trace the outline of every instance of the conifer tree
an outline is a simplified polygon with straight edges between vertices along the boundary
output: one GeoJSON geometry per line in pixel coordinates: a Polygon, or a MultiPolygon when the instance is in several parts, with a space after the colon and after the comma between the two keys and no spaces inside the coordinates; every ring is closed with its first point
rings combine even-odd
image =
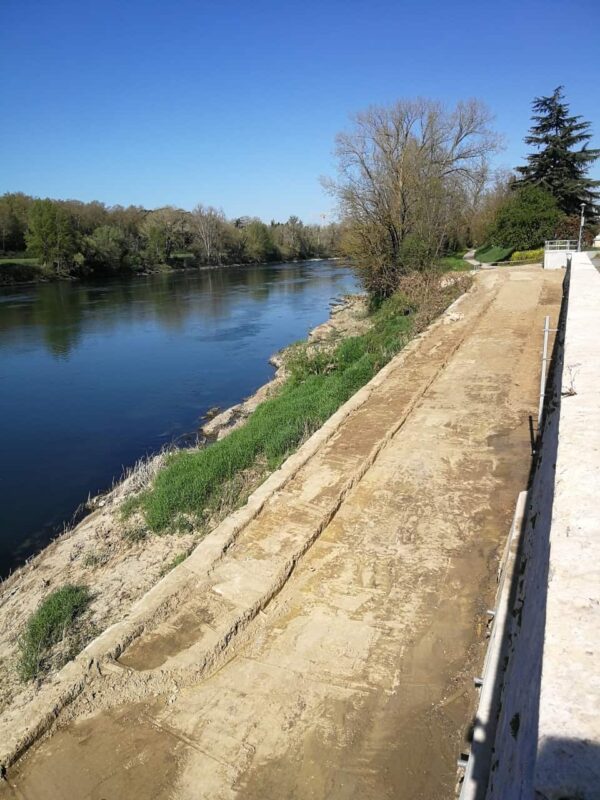
{"type": "Polygon", "coordinates": [[[521,177],[516,182],[516,187],[534,185],[544,189],[554,196],[560,209],[568,215],[579,214],[581,203],[586,203],[586,215],[589,219],[597,216],[600,210],[599,206],[600,194],[597,190],[600,182],[588,177],[589,168],[600,156],[600,149],[589,149],[588,144],[592,136],[589,122],[583,121],[580,115],[571,115],[569,106],[564,97],[563,87],[559,85],[550,96],[535,98],[532,104],[533,111],[531,131],[524,141],[536,149],[527,156],[527,165],[516,168],[521,177]]]}

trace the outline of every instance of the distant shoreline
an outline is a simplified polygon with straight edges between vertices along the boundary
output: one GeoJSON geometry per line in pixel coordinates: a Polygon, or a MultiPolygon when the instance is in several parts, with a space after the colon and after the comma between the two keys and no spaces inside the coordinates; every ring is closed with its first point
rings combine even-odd
{"type": "Polygon", "coordinates": [[[37,277],[31,277],[21,280],[7,280],[3,272],[5,268],[0,264],[0,289],[42,284],[69,283],[100,282],[121,277],[149,277],[153,275],[211,271],[219,269],[260,267],[269,266],[276,266],[280,264],[297,264],[324,261],[341,261],[341,257],[333,256],[324,256],[305,259],[292,259],[287,261],[245,262],[226,264],[213,264],[197,266],[187,266],[181,267],[166,265],[152,269],[146,269],[142,271],[135,271],[123,270],[113,273],[92,273],[88,275],[77,275],[49,276],[41,271],[41,267],[28,267],[34,270],[40,270],[37,277]]]}

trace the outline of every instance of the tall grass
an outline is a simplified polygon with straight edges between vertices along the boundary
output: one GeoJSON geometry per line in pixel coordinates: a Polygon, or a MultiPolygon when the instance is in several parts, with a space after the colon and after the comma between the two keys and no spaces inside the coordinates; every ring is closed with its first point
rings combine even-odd
{"type": "Polygon", "coordinates": [[[442,288],[438,275],[428,287],[423,284],[420,291],[413,286],[387,300],[373,313],[371,329],[365,335],[348,338],[327,353],[298,345],[287,363],[289,377],[277,394],[260,405],[245,423],[225,438],[201,450],[180,452],[169,456],[150,489],[141,493],[127,508],[128,512],[137,509],[141,511],[149,528],[157,533],[176,528],[183,521],[201,521],[206,508],[215,502],[221,488],[242,471],[248,469],[259,460],[271,470],[279,466],[304,438],[316,430],[347,400],[366,383],[404,346],[414,333],[424,325],[465,288],[459,282],[442,288]]]}
{"type": "Polygon", "coordinates": [[[19,656],[18,669],[21,680],[26,681],[37,676],[41,670],[44,660],[52,646],[63,639],[77,617],[85,610],[91,599],[90,590],[84,586],[67,584],[48,595],[38,608],[29,618],[19,641],[19,656]]]}

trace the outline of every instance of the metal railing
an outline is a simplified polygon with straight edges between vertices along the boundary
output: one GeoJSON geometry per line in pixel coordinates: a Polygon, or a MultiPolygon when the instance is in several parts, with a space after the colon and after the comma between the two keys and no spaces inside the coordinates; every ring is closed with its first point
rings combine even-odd
{"type": "Polygon", "coordinates": [[[578,250],[578,240],[549,240],[545,242],[544,250],[549,251],[557,251],[578,250]]]}

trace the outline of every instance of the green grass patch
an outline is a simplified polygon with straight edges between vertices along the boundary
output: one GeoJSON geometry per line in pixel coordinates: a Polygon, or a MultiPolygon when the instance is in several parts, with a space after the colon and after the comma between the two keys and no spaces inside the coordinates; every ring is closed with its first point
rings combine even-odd
{"type": "Polygon", "coordinates": [[[201,450],[181,452],[171,455],[155,479],[152,487],[128,503],[126,513],[141,512],[150,530],[159,533],[180,528],[182,524],[201,523],[208,509],[218,504],[219,493],[239,474],[260,462],[269,471],[276,469],[300,443],[320,427],[337,409],[376,374],[410,339],[420,324],[425,324],[462,291],[457,284],[440,289],[438,277],[435,292],[422,287],[418,290],[426,300],[427,309],[420,308],[419,294],[398,294],[384,302],[372,316],[373,325],[365,335],[348,338],[327,353],[298,345],[287,363],[291,375],[278,393],[261,404],[243,426],[222,439],[201,450]]]}
{"type": "Polygon", "coordinates": [[[39,266],[38,258],[14,257],[7,257],[5,258],[0,258],[0,267],[13,265],[16,266],[22,265],[33,266],[39,266]]]}
{"type": "Polygon", "coordinates": [[[492,264],[493,263],[508,261],[515,248],[507,248],[494,245],[486,245],[476,250],[474,257],[479,262],[492,264]]]}
{"type": "Polygon", "coordinates": [[[38,281],[47,277],[46,271],[39,264],[37,259],[33,258],[24,258],[9,257],[5,258],[0,258],[0,285],[10,285],[14,284],[38,281]]]}
{"type": "Polygon", "coordinates": [[[445,271],[469,271],[473,269],[473,266],[466,261],[464,259],[461,254],[450,254],[440,258],[437,262],[436,266],[445,271]]]}
{"type": "Polygon", "coordinates": [[[91,593],[86,586],[68,584],[50,593],[29,618],[24,631],[19,641],[19,649],[20,653],[18,665],[19,675],[24,682],[37,676],[43,668],[43,662],[50,649],[64,638],[76,619],[87,607],[91,599],[91,593]]]}

